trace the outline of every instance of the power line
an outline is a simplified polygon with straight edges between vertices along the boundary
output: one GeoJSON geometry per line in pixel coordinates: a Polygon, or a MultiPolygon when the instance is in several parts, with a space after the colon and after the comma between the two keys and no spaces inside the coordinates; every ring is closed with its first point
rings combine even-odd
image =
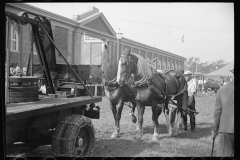
{"type": "Polygon", "coordinates": [[[220,30],[212,29],[196,28],[188,27],[178,26],[174,26],[161,24],[151,23],[137,21],[129,20],[120,19],[109,17],[106,18],[122,21],[125,21],[133,23],[138,23],[148,25],[159,26],[167,28],[175,28],[194,30],[200,30],[208,32],[218,32],[222,33],[225,32],[227,34],[232,34],[235,32],[228,30],[220,30]]]}
{"type": "MultiPolygon", "coordinates": [[[[131,37],[136,37],[150,39],[154,39],[167,40],[171,40],[169,41],[175,40],[179,40],[180,42],[181,38],[170,38],[172,39],[166,38],[162,38],[156,37],[158,38],[151,37],[137,36],[131,35],[133,36],[128,36],[131,37]]],[[[187,41],[216,41],[231,40],[235,40],[233,39],[195,39],[189,38],[191,39],[187,39],[187,41]]]]}

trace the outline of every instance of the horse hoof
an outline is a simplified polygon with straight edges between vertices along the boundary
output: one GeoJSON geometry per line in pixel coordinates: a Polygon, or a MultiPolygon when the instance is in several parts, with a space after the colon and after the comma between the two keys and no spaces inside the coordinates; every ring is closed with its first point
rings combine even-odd
{"type": "Polygon", "coordinates": [[[132,118],[132,122],[135,123],[137,122],[137,120],[136,116],[133,115],[132,118]]]}
{"type": "Polygon", "coordinates": [[[111,138],[117,138],[118,136],[118,134],[116,133],[112,133],[111,138]]]}

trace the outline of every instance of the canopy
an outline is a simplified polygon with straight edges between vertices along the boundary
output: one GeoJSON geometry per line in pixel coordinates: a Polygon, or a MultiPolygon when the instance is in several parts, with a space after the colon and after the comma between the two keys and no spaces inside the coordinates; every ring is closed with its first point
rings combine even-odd
{"type": "Polygon", "coordinates": [[[204,74],[205,73],[198,72],[194,72],[194,75],[197,76],[203,76],[204,74]]]}
{"type": "Polygon", "coordinates": [[[204,74],[204,77],[233,77],[233,73],[229,71],[232,70],[234,67],[234,61],[232,61],[223,67],[213,72],[206,74],[204,74]]]}

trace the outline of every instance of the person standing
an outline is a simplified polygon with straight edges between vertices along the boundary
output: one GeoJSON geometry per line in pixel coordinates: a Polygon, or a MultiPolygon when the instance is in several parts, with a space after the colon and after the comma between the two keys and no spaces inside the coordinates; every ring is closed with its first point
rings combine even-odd
{"type": "MultiPolygon", "coordinates": [[[[219,89],[217,95],[215,104],[214,117],[214,121],[212,134],[212,138],[218,137],[216,136],[219,135],[218,139],[217,148],[217,156],[224,157],[234,156],[234,81],[233,81],[226,84],[219,89]]],[[[230,71],[234,74],[234,69],[230,71]]]]}
{"type": "MultiPolygon", "coordinates": [[[[192,78],[192,72],[188,71],[185,71],[184,74],[186,80],[188,85],[188,108],[191,110],[196,111],[195,106],[195,95],[197,91],[196,92],[197,88],[197,84],[194,78],[192,78]]],[[[193,116],[194,117],[190,117],[191,132],[192,131],[196,130],[195,129],[195,117],[193,116]]]]}
{"type": "Polygon", "coordinates": [[[202,87],[203,81],[201,77],[198,82],[199,88],[199,92],[202,92],[202,87]]]}

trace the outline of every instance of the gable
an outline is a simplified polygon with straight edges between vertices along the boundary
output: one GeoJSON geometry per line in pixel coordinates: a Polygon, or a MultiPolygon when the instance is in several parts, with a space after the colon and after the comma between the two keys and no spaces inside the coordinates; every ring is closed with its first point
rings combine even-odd
{"type": "Polygon", "coordinates": [[[115,36],[104,21],[101,16],[97,18],[92,20],[91,21],[84,24],[83,26],[85,26],[89,28],[91,28],[98,31],[105,33],[109,35],[115,36]]]}

